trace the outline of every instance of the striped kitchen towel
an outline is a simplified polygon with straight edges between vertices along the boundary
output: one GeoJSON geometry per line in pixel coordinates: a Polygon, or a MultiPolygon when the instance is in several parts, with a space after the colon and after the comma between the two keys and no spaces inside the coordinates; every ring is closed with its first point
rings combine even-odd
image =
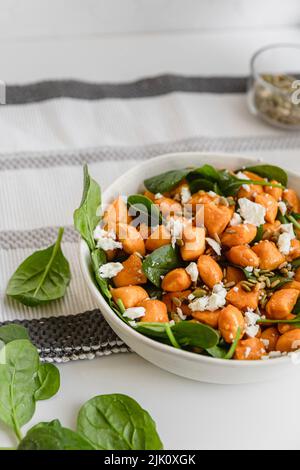
{"type": "Polygon", "coordinates": [[[300,146],[300,135],[273,129],[252,116],[246,107],[246,77],[189,77],[165,75],[141,80],[133,83],[111,84],[99,84],[74,81],[52,81],[16,86],[7,86],[6,94],[7,104],[1,107],[0,124],[0,322],[20,321],[27,326],[45,361],[59,361],[92,357],[113,352],[124,352],[129,350],[111,330],[103,319],[85,285],[80,271],[78,257],[78,237],[72,226],[72,215],[80,200],[82,188],[82,163],[88,162],[91,173],[104,189],[119,175],[142,160],[168,152],[183,151],[218,151],[251,155],[296,170],[300,168],[299,152],[300,146]],[[33,309],[28,308],[5,296],[7,281],[20,262],[35,250],[55,242],[58,226],[65,226],[63,250],[71,265],[72,281],[64,299],[33,309]]]}

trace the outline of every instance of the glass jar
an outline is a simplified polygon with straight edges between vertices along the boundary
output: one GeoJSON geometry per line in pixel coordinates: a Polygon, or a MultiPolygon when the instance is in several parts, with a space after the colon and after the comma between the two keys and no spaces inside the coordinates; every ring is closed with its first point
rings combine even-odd
{"type": "Polygon", "coordinates": [[[248,103],[251,112],[271,124],[281,128],[299,130],[300,128],[300,45],[280,44],[265,47],[256,52],[251,60],[251,74],[248,85],[248,103]]]}

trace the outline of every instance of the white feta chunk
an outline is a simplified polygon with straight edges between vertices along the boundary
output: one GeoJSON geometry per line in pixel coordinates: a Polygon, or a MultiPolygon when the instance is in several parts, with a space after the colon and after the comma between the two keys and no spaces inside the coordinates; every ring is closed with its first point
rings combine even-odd
{"type": "Polygon", "coordinates": [[[182,204],[186,204],[190,199],[191,197],[191,193],[188,187],[189,186],[183,186],[181,189],[181,200],[182,204]]]}
{"type": "Polygon", "coordinates": [[[278,238],[277,245],[280,252],[284,255],[288,255],[290,251],[291,247],[291,239],[289,234],[287,233],[281,233],[278,238]]]}
{"type": "Polygon", "coordinates": [[[177,238],[178,239],[182,239],[182,236],[185,225],[182,220],[171,217],[166,226],[167,230],[170,232],[171,236],[171,243],[173,248],[175,248],[177,238]]]}
{"type": "Polygon", "coordinates": [[[197,264],[195,262],[191,262],[185,269],[188,274],[189,274],[192,281],[192,282],[196,282],[198,278],[199,273],[198,271],[197,264]]]}
{"type": "Polygon", "coordinates": [[[131,320],[135,320],[144,316],[146,311],[144,307],[130,307],[132,308],[127,308],[123,314],[123,316],[130,319],[131,320]]]}
{"type": "Polygon", "coordinates": [[[278,206],[280,213],[284,216],[286,213],[287,209],[286,205],[283,201],[279,201],[281,202],[278,202],[278,206]]]}
{"type": "Polygon", "coordinates": [[[246,326],[245,330],[246,334],[250,337],[254,337],[258,334],[259,330],[259,325],[257,325],[257,321],[260,319],[260,315],[256,314],[253,310],[253,309],[248,308],[246,312],[245,313],[245,320],[246,326]]]}
{"type": "Polygon", "coordinates": [[[207,237],[205,239],[209,246],[214,250],[216,254],[220,256],[221,254],[221,247],[219,243],[215,240],[211,238],[207,237]]]}
{"type": "Polygon", "coordinates": [[[187,316],[183,314],[183,312],[181,308],[178,307],[177,306],[176,311],[178,315],[181,320],[186,320],[187,316]]]}
{"type": "Polygon", "coordinates": [[[229,225],[233,226],[240,225],[242,223],[242,219],[240,215],[236,212],[235,212],[232,217],[229,225]]]}
{"type": "Polygon", "coordinates": [[[284,233],[288,233],[291,239],[297,238],[295,236],[293,224],[291,223],[287,223],[289,224],[281,224],[280,229],[281,232],[284,233]]]}
{"type": "Polygon", "coordinates": [[[118,273],[124,269],[122,263],[116,262],[108,262],[110,263],[103,264],[99,269],[99,273],[102,278],[111,278],[115,277],[118,273]]]}
{"type": "Polygon", "coordinates": [[[107,231],[102,228],[99,226],[97,226],[94,231],[93,235],[96,242],[96,246],[99,248],[103,249],[104,251],[113,250],[118,248],[122,249],[122,243],[117,241],[116,240],[116,233],[112,230],[107,231]]]}
{"type": "Polygon", "coordinates": [[[240,214],[246,223],[252,224],[256,226],[259,226],[265,223],[265,219],[266,209],[261,204],[255,203],[246,198],[240,198],[238,201],[240,209],[240,214]]]}

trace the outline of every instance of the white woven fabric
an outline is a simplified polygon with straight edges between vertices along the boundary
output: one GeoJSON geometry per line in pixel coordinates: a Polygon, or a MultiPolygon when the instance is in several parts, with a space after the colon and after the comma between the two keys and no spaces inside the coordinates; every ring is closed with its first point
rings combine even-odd
{"type": "Polygon", "coordinates": [[[278,131],[262,123],[248,113],[245,94],[171,93],[166,95],[147,98],[123,99],[80,100],[62,98],[28,104],[7,106],[0,109],[0,123],[1,149],[6,150],[0,154],[0,320],[28,319],[79,313],[96,307],[84,284],[79,268],[77,240],[71,228],[73,211],[79,204],[82,188],[82,161],[88,161],[94,178],[105,188],[111,181],[141,160],[170,151],[193,150],[229,151],[251,155],[300,171],[299,149],[300,141],[298,134],[278,131]],[[55,228],[59,226],[69,227],[62,247],[72,267],[72,281],[65,299],[40,308],[30,309],[6,298],[5,291],[8,279],[20,262],[33,251],[55,240],[55,228]]]}

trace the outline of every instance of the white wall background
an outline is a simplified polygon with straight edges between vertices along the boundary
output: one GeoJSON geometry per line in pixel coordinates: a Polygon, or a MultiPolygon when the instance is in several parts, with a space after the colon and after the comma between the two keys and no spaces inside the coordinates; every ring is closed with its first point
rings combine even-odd
{"type": "Polygon", "coordinates": [[[219,29],[280,26],[300,24],[300,0],[148,0],[0,0],[0,37],[15,39],[20,38],[43,37],[72,36],[76,35],[87,36],[103,34],[137,32],[155,32],[159,31],[219,29]]]}

